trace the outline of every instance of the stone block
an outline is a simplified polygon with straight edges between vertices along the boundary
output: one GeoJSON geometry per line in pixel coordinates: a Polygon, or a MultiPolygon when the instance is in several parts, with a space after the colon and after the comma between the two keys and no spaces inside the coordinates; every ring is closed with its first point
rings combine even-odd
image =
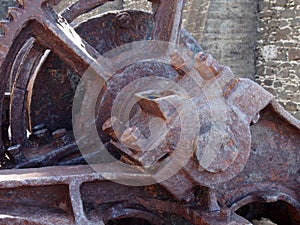
{"type": "Polygon", "coordinates": [[[280,6],[283,7],[287,5],[288,1],[289,0],[276,0],[275,4],[276,6],[280,6]]]}
{"type": "Polygon", "coordinates": [[[300,88],[296,85],[294,85],[288,84],[285,88],[286,90],[291,92],[294,93],[298,91],[299,89],[300,88]]]}
{"type": "Polygon", "coordinates": [[[300,94],[293,94],[292,97],[291,101],[295,102],[299,104],[300,104],[300,94]]]}
{"type": "MultiPolygon", "coordinates": [[[[277,31],[276,36],[276,40],[282,40],[280,39],[284,40],[288,40],[290,39],[291,29],[289,28],[283,28],[285,29],[281,29],[277,31]]],[[[279,24],[278,25],[279,27],[279,24]]]]}
{"type": "Polygon", "coordinates": [[[277,93],[275,89],[271,87],[264,87],[265,91],[266,90],[273,95],[276,96],[277,93]]]}
{"type": "Polygon", "coordinates": [[[286,9],[285,11],[284,9],[281,13],[281,16],[279,17],[284,18],[292,18],[296,16],[296,11],[293,9],[286,9]]]}
{"type": "Polygon", "coordinates": [[[259,12],[268,10],[269,8],[269,3],[264,1],[258,1],[258,10],[259,12]]]}
{"type": "MultiPolygon", "coordinates": [[[[295,27],[299,27],[300,25],[300,18],[292,18],[291,23],[290,21],[290,25],[294,27],[295,25],[295,27]]],[[[298,31],[299,33],[299,30],[298,31]]]]}
{"type": "Polygon", "coordinates": [[[275,89],[276,88],[282,87],[282,82],[278,81],[275,81],[273,85],[275,89]]]}
{"type": "Polygon", "coordinates": [[[287,102],[285,108],[289,111],[296,111],[297,109],[297,104],[292,102],[287,102]]]}
{"type": "Polygon", "coordinates": [[[298,119],[299,121],[300,119],[300,112],[298,111],[294,113],[294,117],[298,119]]]}
{"type": "Polygon", "coordinates": [[[272,80],[267,79],[267,80],[264,81],[264,85],[267,86],[273,86],[274,81],[272,80]]]}
{"type": "Polygon", "coordinates": [[[289,59],[292,60],[300,60],[300,47],[299,49],[293,48],[291,49],[290,49],[288,53],[289,55],[289,59]]]}

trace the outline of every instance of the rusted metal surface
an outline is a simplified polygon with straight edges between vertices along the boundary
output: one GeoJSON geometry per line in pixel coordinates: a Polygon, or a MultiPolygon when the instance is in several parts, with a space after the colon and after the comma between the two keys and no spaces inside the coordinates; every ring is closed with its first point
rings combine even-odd
{"type": "Polygon", "coordinates": [[[254,206],[268,212],[275,223],[300,224],[300,182],[299,178],[300,122],[284,111],[271,94],[250,80],[236,79],[229,68],[218,64],[212,56],[203,52],[201,48],[187,32],[180,27],[184,0],[153,0],[153,14],[136,11],[112,12],[92,18],[74,27],[69,24],[80,15],[106,3],[102,0],[78,1],[58,15],[53,8],[60,0],[20,1],[20,8],[10,9],[9,20],[1,23],[6,33],[0,39],[1,135],[1,166],[4,170],[0,171],[0,224],[172,224],[176,225],[205,224],[252,224],[248,221],[262,214],[250,208],[254,206]],[[92,136],[88,131],[92,126],[86,115],[74,114],[77,109],[85,111],[91,108],[95,126],[92,136]],[[104,152],[99,151],[97,142],[101,142],[111,157],[107,160],[104,152]],[[287,216],[283,219],[272,214],[272,206],[287,216]],[[84,93],[79,106],[75,104],[78,90],[84,93]],[[150,45],[134,45],[151,39],[150,45]],[[80,126],[80,136],[76,134],[77,122],[80,126]],[[155,57],[162,52],[164,60],[155,57]],[[81,81],[86,85],[81,91],[81,81]],[[128,63],[119,68],[123,61],[128,63]]]}
{"type": "MultiPolygon", "coordinates": [[[[142,218],[149,222],[149,224],[206,224],[213,220],[213,224],[223,224],[227,219],[219,217],[220,212],[212,212],[213,217],[208,213],[202,212],[199,210],[192,210],[188,208],[182,203],[169,200],[173,198],[164,189],[157,185],[141,187],[133,187],[117,184],[104,178],[88,166],[76,166],[74,167],[58,167],[34,169],[29,169],[18,171],[11,170],[2,172],[1,178],[1,213],[3,216],[0,220],[2,224],[16,224],[29,222],[29,224],[76,224],[106,224],[110,221],[125,218],[142,218]],[[10,209],[21,205],[24,210],[20,211],[10,209]],[[42,201],[38,200],[43,197],[42,201]]],[[[123,170],[117,171],[112,176],[116,179],[129,176],[139,176],[138,172],[135,174],[123,170]]],[[[232,220],[236,222],[231,224],[248,224],[245,220],[233,215],[232,220]]],[[[100,169],[102,173],[110,174],[110,165],[106,165],[100,169]]],[[[207,192],[203,187],[203,195],[200,197],[203,202],[207,201],[207,192]]],[[[144,175],[140,175],[146,179],[150,178],[144,175]]]]}

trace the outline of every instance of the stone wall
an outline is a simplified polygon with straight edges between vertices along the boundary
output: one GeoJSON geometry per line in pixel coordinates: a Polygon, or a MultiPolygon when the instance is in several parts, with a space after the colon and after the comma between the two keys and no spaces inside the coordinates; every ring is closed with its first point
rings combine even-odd
{"type": "Polygon", "coordinates": [[[9,7],[18,5],[16,3],[16,1],[10,0],[1,0],[0,3],[0,16],[2,19],[7,12],[8,8],[9,7]]]}
{"type": "Polygon", "coordinates": [[[257,48],[258,58],[256,62],[257,64],[257,74],[256,81],[275,96],[284,107],[298,118],[300,119],[300,0],[260,0],[258,10],[259,21],[258,28],[258,35],[257,48]]]}
{"type": "MultiPolygon", "coordinates": [[[[0,19],[2,19],[6,18],[7,12],[9,7],[16,6],[17,6],[16,1],[12,0],[0,0],[0,19]]],[[[1,27],[0,28],[0,34],[2,34],[3,33],[1,27]]]]}
{"type": "Polygon", "coordinates": [[[207,12],[207,19],[200,42],[204,50],[205,51],[210,53],[222,64],[230,66],[236,76],[253,79],[255,75],[255,54],[257,18],[257,8],[255,1],[243,0],[210,0],[210,5],[207,12]]]}
{"type": "Polygon", "coordinates": [[[149,12],[153,11],[152,10],[152,6],[151,2],[150,2],[146,0],[123,0],[123,5],[124,9],[128,9],[141,10],[149,12]]]}
{"type": "MultiPolygon", "coordinates": [[[[246,77],[254,80],[255,72],[255,56],[257,13],[257,6],[252,1],[246,0],[188,0],[184,12],[183,25],[189,32],[193,34],[200,43],[205,51],[210,53],[221,63],[225,65],[229,65],[235,74],[240,77],[246,77]]],[[[149,10],[149,3],[145,0],[138,1],[134,0],[124,0],[124,5],[128,8],[141,8],[145,7],[149,10]]]]}
{"type": "Polygon", "coordinates": [[[184,10],[183,21],[183,27],[191,33],[192,33],[195,38],[200,42],[202,40],[205,27],[206,27],[207,22],[208,12],[211,2],[211,0],[191,0],[186,2],[186,5],[184,10]]]}

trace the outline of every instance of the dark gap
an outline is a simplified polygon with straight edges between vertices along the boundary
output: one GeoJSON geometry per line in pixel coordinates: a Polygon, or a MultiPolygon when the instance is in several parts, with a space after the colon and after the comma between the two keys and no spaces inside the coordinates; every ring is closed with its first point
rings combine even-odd
{"type": "Polygon", "coordinates": [[[245,218],[251,222],[251,221],[256,220],[260,220],[263,218],[271,219],[270,220],[278,225],[293,225],[300,224],[300,216],[297,212],[295,208],[289,204],[283,201],[276,201],[278,202],[266,203],[256,203],[258,202],[248,204],[240,208],[236,211],[237,214],[245,218]]]}

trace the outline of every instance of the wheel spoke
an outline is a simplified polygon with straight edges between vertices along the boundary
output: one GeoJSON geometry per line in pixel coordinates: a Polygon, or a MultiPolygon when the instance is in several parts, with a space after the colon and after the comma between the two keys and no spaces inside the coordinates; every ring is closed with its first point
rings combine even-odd
{"type": "Polygon", "coordinates": [[[24,46],[18,55],[20,59],[20,63],[16,64],[16,73],[12,74],[16,77],[12,77],[13,83],[11,92],[10,115],[10,120],[12,140],[12,145],[19,144],[23,144],[27,138],[26,131],[26,109],[27,85],[28,81],[38,67],[39,66],[39,62],[43,55],[44,49],[36,43],[32,37],[24,46]],[[28,65],[26,67],[21,65],[28,65]]]}
{"type": "MultiPolygon", "coordinates": [[[[17,24],[22,21],[27,26],[23,29],[32,34],[22,36],[33,36],[37,39],[34,41],[33,39],[24,45],[23,52],[21,49],[14,64],[15,72],[12,73],[13,77],[11,77],[13,83],[11,97],[11,120],[12,140],[13,144],[20,144],[26,142],[26,120],[25,115],[26,109],[27,83],[31,76],[37,68],[39,60],[43,55],[44,49],[49,48],[81,75],[93,62],[93,68],[98,70],[102,76],[102,80],[106,80],[104,71],[107,69],[105,63],[98,63],[96,59],[102,62],[106,61],[96,50],[83,40],[65,20],[57,15],[55,13],[48,5],[43,5],[41,0],[37,5],[31,5],[31,1],[27,1],[23,6],[27,11],[20,10],[13,13],[13,17],[17,24]],[[33,12],[37,12],[34,20],[30,22],[30,17],[33,12]],[[23,63],[18,63],[18,59],[22,61],[23,63]],[[23,68],[21,65],[29,65],[23,68]],[[34,46],[40,46],[37,48],[34,46]]],[[[52,5],[56,4],[60,1],[52,1],[52,5]]],[[[95,4],[101,2],[97,1],[91,1],[95,4]]],[[[2,89],[4,90],[5,86],[2,89]]]]}
{"type": "Polygon", "coordinates": [[[153,34],[153,39],[156,40],[166,41],[168,42],[177,43],[179,39],[181,29],[182,17],[185,0],[152,0],[154,12],[155,24],[155,28],[153,34]]]}
{"type": "Polygon", "coordinates": [[[58,15],[50,8],[46,8],[41,12],[43,12],[36,21],[31,24],[31,29],[35,38],[40,43],[44,46],[50,49],[68,64],[76,71],[81,75],[92,65],[97,68],[98,72],[101,72],[101,77],[103,81],[106,81],[107,79],[109,69],[107,60],[102,56],[91,46],[79,36],[73,28],[68,24],[64,18],[58,15]]]}
{"type": "Polygon", "coordinates": [[[87,13],[96,8],[104,4],[109,1],[115,1],[113,0],[80,0],[76,2],[63,11],[61,14],[69,23],[71,22],[79,16],[85,13],[87,13]]]}

